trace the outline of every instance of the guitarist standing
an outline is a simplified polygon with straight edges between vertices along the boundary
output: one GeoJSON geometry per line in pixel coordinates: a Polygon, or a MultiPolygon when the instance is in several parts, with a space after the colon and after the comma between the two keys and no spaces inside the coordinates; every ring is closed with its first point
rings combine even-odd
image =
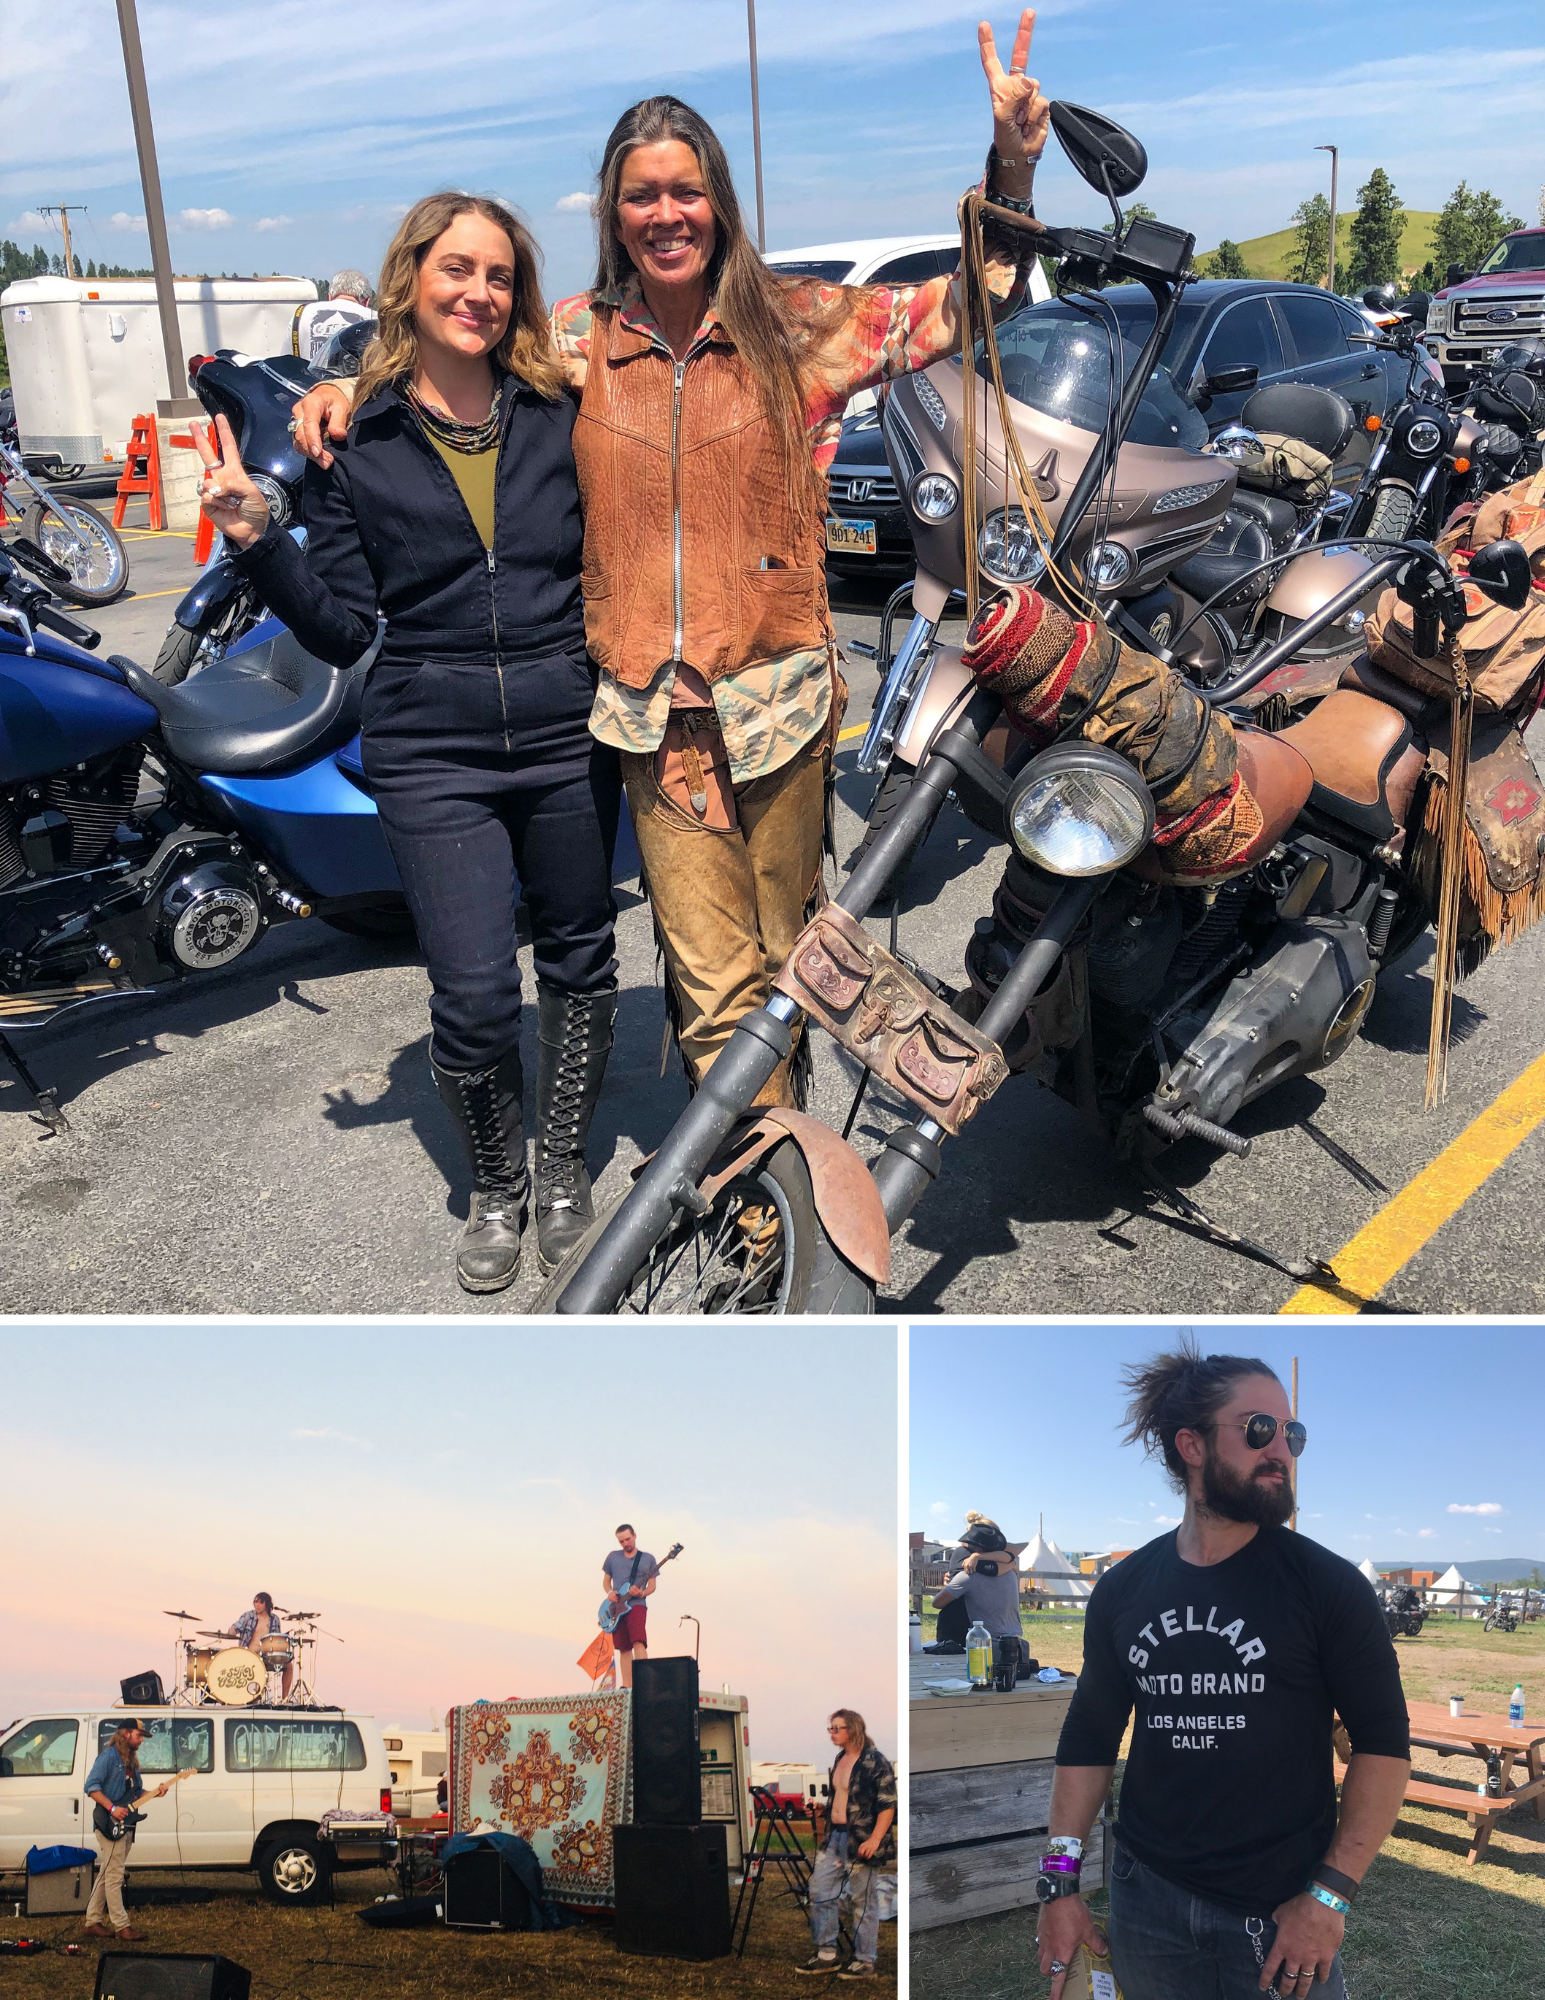
{"type": "MultiPolygon", "coordinates": [[[[151,1731],[149,1725],[133,1719],[121,1726],[93,1763],[84,1787],[87,1796],[116,1821],[125,1819],[145,1790],[138,1764],[138,1750],[151,1731]]],[[[138,1941],[146,1934],[131,1928],[123,1898],[123,1880],[134,1838],[132,1830],[116,1838],[99,1831],[94,1834],[101,1862],[86,1914],[85,1933],[98,1938],[109,1935],[102,1919],[107,1915],[119,1940],[138,1941]]],[[[164,1797],[169,1787],[163,1783],[151,1796],[164,1797]]]]}
{"type": "Polygon", "coordinates": [[[646,1633],[646,1599],[656,1589],[659,1565],[652,1555],[639,1549],[633,1525],[624,1523],[614,1531],[621,1546],[606,1557],[603,1566],[604,1587],[614,1615],[624,1603],[626,1607],[610,1635],[619,1658],[621,1687],[631,1689],[633,1660],[647,1658],[646,1633]]]}

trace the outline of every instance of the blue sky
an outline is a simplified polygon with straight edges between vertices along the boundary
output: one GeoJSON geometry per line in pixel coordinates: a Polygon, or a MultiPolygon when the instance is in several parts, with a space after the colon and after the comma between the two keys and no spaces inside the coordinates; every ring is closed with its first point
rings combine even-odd
{"type": "Polygon", "coordinates": [[[0,1509],[10,1529],[0,1599],[0,1722],[41,1700],[102,1698],[122,1677],[154,1667],[168,1680],[175,1608],[225,1628],[261,1588],[289,1608],[319,1609],[339,1641],[323,1648],[321,1695],[411,1727],[471,1699],[551,1694],[586,1685],[573,1663],[595,1635],[602,1563],[624,1518],[657,1557],[675,1540],[686,1545],[649,1602],[652,1650],[692,1651],[690,1614],[702,1621],[701,1677],[748,1696],[753,1758],[820,1759],[831,1708],[856,1706],[887,1749],[895,1745],[898,1588],[896,1331],[784,1327],[770,1340],[730,1330],[444,1325],[0,1327],[0,1509]]]}
{"type": "MultiPolygon", "coordinates": [[[[1369,1327],[1314,1328],[1278,1321],[1196,1327],[1202,1350],[1262,1358],[1289,1384],[1294,1354],[1300,1361],[1300,1412],[1309,1440],[1299,1463],[1300,1530],[1352,1560],[1443,1562],[1519,1557],[1545,1564],[1545,1512],[1534,1418],[1545,1373],[1545,1327],[1411,1326],[1399,1320],[1369,1327]]],[[[1124,1365],[1162,1350],[1177,1329],[1126,1323],[1109,1326],[1065,1325],[1032,1331],[914,1325],[910,1337],[910,1528],[945,1538],[959,1534],[967,1509],[993,1517],[1014,1541],[1029,1539],[1044,1514],[1045,1532],[1066,1550],[1138,1546],[1173,1525],[1182,1511],[1159,1466],[1121,1442],[1124,1365]]]]}
{"type": "MultiPolygon", "coordinates": [[[[748,210],[752,188],[742,0],[677,0],[647,9],[623,0],[446,0],[432,8],[399,0],[232,0],[216,9],[183,0],[144,0],[139,15],[178,269],[326,272],[348,262],[373,270],[403,206],[446,183],[499,192],[523,206],[546,249],[549,295],[579,288],[592,267],[591,226],[584,202],[608,127],[635,97],[674,88],[711,118],[729,146],[748,210]]],[[[1223,1],[1051,0],[1040,11],[1033,63],[1050,94],[1105,108],[1145,139],[1152,163],[1145,196],[1166,219],[1194,230],[1201,248],[1285,226],[1297,201],[1325,184],[1324,140],[1341,144],[1344,200],[1376,163],[1386,166],[1410,207],[1435,208],[1461,177],[1490,186],[1514,212],[1533,222],[1545,171],[1545,26],[1536,0],[1491,0],[1457,13],[1430,0],[1369,0],[1352,15],[1336,0],[1248,12],[1223,1]]],[[[956,196],[979,171],[989,133],[974,31],[980,0],[890,0],[888,7],[834,8],[825,0],[763,0],[758,10],[770,247],[880,233],[951,230],[956,196]]],[[[87,202],[75,236],[82,256],[136,264],[148,260],[119,46],[106,0],[7,0],[0,116],[0,233],[60,247],[37,223],[43,202],[87,202]]],[[[1042,174],[1041,212],[1061,220],[1098,214],[1093,198],[1059,165],[1042,174]]],[[[1006,50],[1016,13],[992,14],[1006,50]]]]}

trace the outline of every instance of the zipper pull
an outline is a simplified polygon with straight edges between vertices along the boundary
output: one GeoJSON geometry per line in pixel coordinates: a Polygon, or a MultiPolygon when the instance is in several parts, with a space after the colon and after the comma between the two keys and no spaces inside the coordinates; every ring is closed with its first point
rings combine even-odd
{"type": "Polygon", "coordinates": [[[491,576],[495,571],[495,555],[493,549],[488,549],[485,553],[486,566],[491,576]]]}

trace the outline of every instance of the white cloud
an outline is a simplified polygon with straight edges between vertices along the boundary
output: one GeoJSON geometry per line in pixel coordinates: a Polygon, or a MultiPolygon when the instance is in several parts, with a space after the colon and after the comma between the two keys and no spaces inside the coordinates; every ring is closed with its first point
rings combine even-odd
{"type": "Polygon", "coordinates": [[[953,1510],[947,1502],[933,1502],[928,1511],[931,1515],[945,1517],[951,1514],[953,1510]]]}
{"type": "Polygon", "coordinates": [[[1422,1539],[1435,1538],[1435,1529],[1427,1528],[1418,1531],[1418,1538],[1422,1539]]]}
{"type": "Polygon", "coordinates": [[[1494,1516],[1506,1511],[1499,1503],[1486,1502],[1473,1504],[1463,1503],[1449,1503],[1447,1510],[1450,1514],[1464,1514],[1482,1516],[1494,1516]]]}
{"type": "Polygon", "coordinates": [[[1157,1513],[1154,1517],[1154,1524],[1162,1526],[1179,1525],[1182,1517],[1172,1517],[1157,1513]]]}
{"type": "Polygon", "coordinates": [[[266,233],[285,230],[293,226],[291,218],[285,215],[260,217],[253,226],[258,233],[266,233]]]}
{"type": "Polygon", "coordinates": [[[561,196],[554,205],[558,213],[572,213],[589,212],[591,205],[591,196],[584,192],[574,192],[561,196]]]}
{"type": "Polygon", "coordinates": [[[214,231],[231,227],[234,217],[222,207],[205,208],[184,208],[173,220],[173,226],[186,231],[214,231]]]}
{"type": "Polygon", "coordinates": [[[113,213],[109,219],[106,226],[115,232],[123,234],[148,234],[146,219],[143,215],[136,215],[121,210],[113,213]]]}
{"type": "Polygon", "coordinates": [[[56,218],[29,209],[21,214],[9,227],[14,230],[38,231],[59,233],[59,224],[56,218]]]}
{"type": "Polygon", "coordinates": [[[291,1435],[295,1440],[339,1443],[367,1451],[373,1451],[374,1447],[371,1442],[330,1427],[311,1429],[303,1428],[292,1430],[291,1435]]]}

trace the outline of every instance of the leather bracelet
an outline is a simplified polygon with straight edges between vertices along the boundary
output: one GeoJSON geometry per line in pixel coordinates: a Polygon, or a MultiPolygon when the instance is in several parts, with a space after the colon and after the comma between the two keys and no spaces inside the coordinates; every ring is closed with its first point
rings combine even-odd
{"type": "Polygon", "coordinates": [[[1016,163],[1004,161],[994,145],[989,152],[986,177],[986,191],[991,201],[1034,220],[1033,189],[1033,177],[1036,165],[1036,161],[1025,159],[1016,163]],[[1032,189],[1030,194],[1023,198],[1014,198],[1003,192],[994,185],[998,167],[1016,164],[1029,168],[1032,178],[1032,189]]]}
{"type": "Polygon", "coordinates": [[[1350,1904],[1356,1897],[1360,1884],[1356,1879],[1322,1862],[1315,1870],[1313,1879],[1339,1895],[1350,1904]]]}
{"type": "Polygon", "coordinates": [[[1344,1918],[1350,1914],[1350,1903],[1330,1890],[1322,1887],[1316,1882],[1310,1882],[1306,1891],[1311,1897],[1344,1918]]]}

